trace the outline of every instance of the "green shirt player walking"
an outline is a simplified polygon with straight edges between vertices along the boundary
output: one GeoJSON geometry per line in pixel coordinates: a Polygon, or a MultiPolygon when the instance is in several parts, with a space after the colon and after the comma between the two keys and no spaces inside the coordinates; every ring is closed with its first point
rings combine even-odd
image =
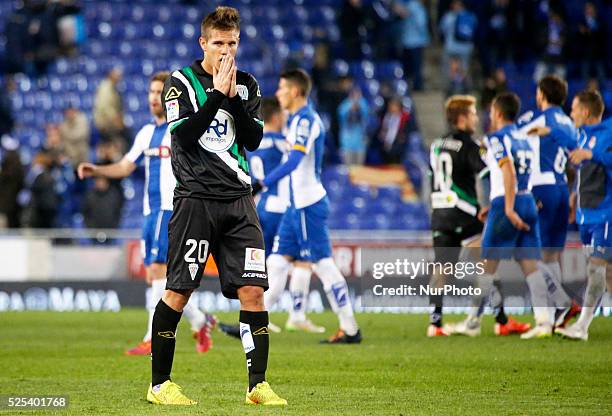
{"type": "Polygon", "coordinates": [[[166,83],[162,95],[167,118],[172,136],[171,153],[172,170],[177,180],[174,196],[174,209],[169,224],[169,260],[166,290],[156,309],[153,321],[152,354],[152,380],[146,399],[154,404],[177,405],[193,405],[197,403],[183,395],[180,387],[171,381],[170,376],[175,346],[175,332],[183,310],[192,292],[199,286],[207,256],[212,253],[217,263],[222,291],[226,297],[240,300],[240,331],[248,368],[249,382],[246,398],[247,404],[286,405],[286,401],[275,394],[265,380],[269,347],[268,314],[264,307],[263,294],[268,287],[263,237],[252,196],[245,150],[256,150],[262,138],[263,130],[260,113],[260,94],[257,82],[250,74],[237,70],[235,60],[240,34],[238,10],[228,7],[219,7],[203,19],[199,41],[205,58],[173,73],[166,83]]]}

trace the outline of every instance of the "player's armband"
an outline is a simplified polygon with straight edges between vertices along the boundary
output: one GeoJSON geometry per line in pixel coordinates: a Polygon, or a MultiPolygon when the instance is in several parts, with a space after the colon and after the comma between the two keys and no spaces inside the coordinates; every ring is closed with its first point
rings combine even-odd
{"type": "Polygon", "coordinates": [[[506,156],[504,157],[498,161],[498,166],[501,168],[505,163],[509,162],[509,158],[510,157],[506,156]]]}
{"type": "Polygon", "coordinates": [[[302,145],[298,144],[295,144],[292,149],[295,150],[302,151],[300,152],[306,153],[306,147],[302,145]]]}

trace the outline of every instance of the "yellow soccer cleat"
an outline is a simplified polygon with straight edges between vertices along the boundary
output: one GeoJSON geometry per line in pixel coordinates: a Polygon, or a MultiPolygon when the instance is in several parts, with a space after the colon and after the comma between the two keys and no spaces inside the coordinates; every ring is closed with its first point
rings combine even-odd
{"type": "Polygon", "coordinates": [[[159,386],[159,389],[154,389],[150,383],[147,394],[147,401],[154,404],[163,405],[196,405],[197,402],[188,398],[181,392],[182,388],[169,380],[167,380],[159,386]]]}
{"type": "Polygon", "coordinates": [[[249,392],[247,392],[246,397],[245,404],[257,404],[269,406],[284,406],[288,404],[286,400],[281,398],[273,391],[268,383],[264,381],[264,382],[259,383],[249,392]]]}

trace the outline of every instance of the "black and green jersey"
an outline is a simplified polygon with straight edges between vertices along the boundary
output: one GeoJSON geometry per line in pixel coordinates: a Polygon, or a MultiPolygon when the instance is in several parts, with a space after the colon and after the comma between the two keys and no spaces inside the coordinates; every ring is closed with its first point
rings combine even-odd
{"type": "Polygon", "coordinates": [[[171,154],[172,169],[178,183],[173,194],[175,198],[187,197],[222,200],[234,199],[251,192],[248,164],[245,157],[245,147],[249,150],[255,150],[259,145],[263,132],[260,110],[260,92],[258,84],[253,76],[243,71],[237,71],[236,80],[237,96],[230,98],[214,89],[212,75],[204,71],[200,61],[195,61],[192,65],[173,72],[171,77],[166,81],[162,95],[163,104],[172,137],[171,154]]]}
{"type": "Polygon", "coordinates": [[[463,131],[454,131],[441,138],[435,139],[431,145],[430,154],[432,201],[432,229],[447,229],[451,227],[461,226],[461,222],[473,220],[478,211],[478,205],[476,189],[476,175],[486,175],[486,165],[482,157],[483,153],[479,145],[472,139],[471,135],[463,131]]]}

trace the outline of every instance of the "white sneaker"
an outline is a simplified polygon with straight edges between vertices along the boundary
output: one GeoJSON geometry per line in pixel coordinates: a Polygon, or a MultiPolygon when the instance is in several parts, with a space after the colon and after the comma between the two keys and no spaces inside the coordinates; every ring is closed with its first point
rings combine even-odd
{"type": "Polygon", "coordinates": [[[285,329],[290,332],[296,332],[300,331],[310,333],[325,333],[325,328],[317,325],[308,319],[307,319],[303,321],[294,321],[288,320],[285,326],[285,329]]]}
{"type": "Polygon", "coordinates": [[[574,324],[570,326],[565,328],[556,328],[555,333],[563,336],[570,339],[588,341],[588,331],[580,325],[574,324]]]}
{"type": "Polygon", "coordinates": [[[481,329],[480,320],[475,317],[469,318],[469,317],[464,320],[459,322],[446,324],[444,326],[444,330],[450,335],[463,335],[471,337],[481,336],[481,329]]]}
{"type": "Polygon", "coordinates": [[[280,327],[276,325],[271,322],[269,322],[268,327],[269,330],[274,333],[278,333],[282,332],[282,329],[280,327]]]}
{"type": "Polygon", "coordinates": [[[528,331],[520,335],[520,339],[535,339],[548,338],[552,336],[552,325],[548,324],[539,324],[534,327],[528,331]]]}

